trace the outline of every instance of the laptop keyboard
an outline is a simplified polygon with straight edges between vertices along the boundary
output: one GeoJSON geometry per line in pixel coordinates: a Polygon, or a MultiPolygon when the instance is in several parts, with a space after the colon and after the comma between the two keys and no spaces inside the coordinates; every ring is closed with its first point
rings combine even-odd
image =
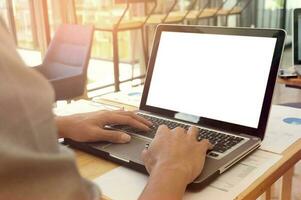
{"type": "MultiPolygon", "coordinates": [[[[197,138],[198,142],[199,141],[203,139],[208,139],[214,146],[213,150],[209,152],[208,152],[210,156],[214,157],[218,157],[218,154],[217,154],[213,152],[224,153],[244,140],[244,138],[226,134],[215,131],[202,128],[199,128],[199,134],[197,138]]],[[[152,122],[153,124],[150,131],[146,132],[128,126],[120,125],[115,125],[111,127],[117,129],[127,132],[140,134],[146,137],[153,138],[154,138],[155,135],[157,130],[160,125],[165,125],[169,127],[167,128],[173,129],[177,127],[181,127],[187,130],[188,130],[190,126],[189,125],[164,119],[138,113],[138,115],[143,117],[148,120],[152,122]]]]}

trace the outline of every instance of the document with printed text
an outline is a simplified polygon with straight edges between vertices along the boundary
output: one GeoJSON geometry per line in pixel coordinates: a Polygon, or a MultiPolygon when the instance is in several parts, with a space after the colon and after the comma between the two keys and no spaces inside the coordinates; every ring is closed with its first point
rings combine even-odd
{"type": "MultiPolygon", "coordinates": [[[[184,198],[185,200],[220,199],[222,196],[224,200],[233,199],[267,171],[270,167],[274,165],[277,161],[281,159],[280,155],[275,154],[259,150],[258,150],[220,176],[208,186],[199,192],[186,192],[184,198]]],[[[147,182],[148,176],[138,172],[123,167],[119,167],[95,179],[94,182],[99,185],[104,195],[114,200],[128,200],[137,199],[143,190],[147,182]]]]}

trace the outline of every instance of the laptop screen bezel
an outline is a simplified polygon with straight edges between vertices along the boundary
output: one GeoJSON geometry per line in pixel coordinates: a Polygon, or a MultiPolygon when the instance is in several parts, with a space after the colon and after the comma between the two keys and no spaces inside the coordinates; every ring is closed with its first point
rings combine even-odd
{"type": "Polygon", "coordinates": [[[146,104],[156,58],[162,31],[175,32],[182,32],[206,34],[236,35],[243,36],[247,36],[270,37],[277,38],[277,40],[271,65],[270,70],[266,92],[265,94],[259,121],[258,128],[253,128],[211,119],[200,117],[200,120],[195,124],[200,126],[218,129],[224,131],[228,131],[247,134],[258,137],[263,139],[266,127],[271,104],[272,97],[278,70],[279,65],[281,58],[285,38],[286,34],[284,30],[266,29],[235,28],[210,27],[202,26],[192,26],[170,25],[159,25],[156,30],[151,56],[149,61],[145,84],[139,109],[143,111],[149,112],[163,116],[173,118],[177,112],[160,108],[154,107],[146,104]]]}
{"type": "Polygon", "coordinates": [[[298,9],[294,9],[293,20],[293,52],[294,58],[293,60],[295,65],[301,65],[301,57],[299,60],[299,40],[301,40],[301,38],[297,37],[299,36],[298,30],[299,32],[299,16],[301,16],[301,8],[296,8],[298,9]]]}

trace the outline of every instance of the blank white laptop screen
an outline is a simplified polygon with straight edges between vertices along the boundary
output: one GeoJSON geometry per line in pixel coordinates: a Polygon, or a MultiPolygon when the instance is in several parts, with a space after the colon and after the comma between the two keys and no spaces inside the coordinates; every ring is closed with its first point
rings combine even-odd
{"type": "Polygon", "coordinates": [[[258,127],[259,120],[270,70],[271,64],[276,43],[276,38],[245,36],[219,35],[209,34],[188,33],[174,32],[162,32],[147,100],[146,105],[162,108],[174,111],[231,123],[254,128],[258,127]]]}

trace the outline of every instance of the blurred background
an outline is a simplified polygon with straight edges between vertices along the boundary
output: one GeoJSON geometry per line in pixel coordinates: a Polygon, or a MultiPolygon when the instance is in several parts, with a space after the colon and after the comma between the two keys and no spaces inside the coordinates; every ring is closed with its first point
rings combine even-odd
{"type": "MultiPolygon", "coordinates": [[[[154,28],[159,23],[170,23],[213,25],[234,27],[239,26],[248,27],[271,28],[281,28],[286,29],[289,35],[291,34],[291,27],[292,10],[297,7],[301,7],[301,0],[159,0],[155,1],[151,0],[146,0],[132,5],[123,17],[123,21],[129,21],[137,19],[137,16],[146,16],[150,15],[150,23],[148,20],[144,25],[144,33],[146,37],[146,44],[149,55],[154,28]],[[204,17],[205,11],[202,14],[202,9],[211,9],[219,10],[210,16],[204,17]],[[164,20],[152,20],[151,18],[161,15],[165,16],[166,12],[170,15],[164,20]],[[183,17],[179,20],[172,21],[172,17],[183,17]],[[151,13],[153,6],[155,4],[155,10],[151,13]]],[[[5,0],[0,0],[0,15],[5,21],[14,39],[20,54],[28,66],[35,66],[41,64],[46,52],[51,39],[54,35],[58,26],[63,23],[92,24],[96,28],[105,24],[115,23],[123,13],[127,1],[116,0],[5,0]]],[[[109,91],[114,91],[113,83],[114,79],[112,33],[105,31],[101,31],[95,30],[94,34],[91,58],[89,63],[88,74],[88,87],[89,98],[109,91]]],[[[133,77],[139,77],[145,73],[145,65],[142,60],[143,55],[142,51],[140,35],[136,29],[118,32],[119,66],[120,71],[119,76],[121,82],[124,80],[131,80],[120,84],[121,89],[132,85],[141,83],[143,78],[133,79],[133,77]]],[[[287,46],[289,47],[291,43],[290,35],[287,40],[287,46]]]]}

